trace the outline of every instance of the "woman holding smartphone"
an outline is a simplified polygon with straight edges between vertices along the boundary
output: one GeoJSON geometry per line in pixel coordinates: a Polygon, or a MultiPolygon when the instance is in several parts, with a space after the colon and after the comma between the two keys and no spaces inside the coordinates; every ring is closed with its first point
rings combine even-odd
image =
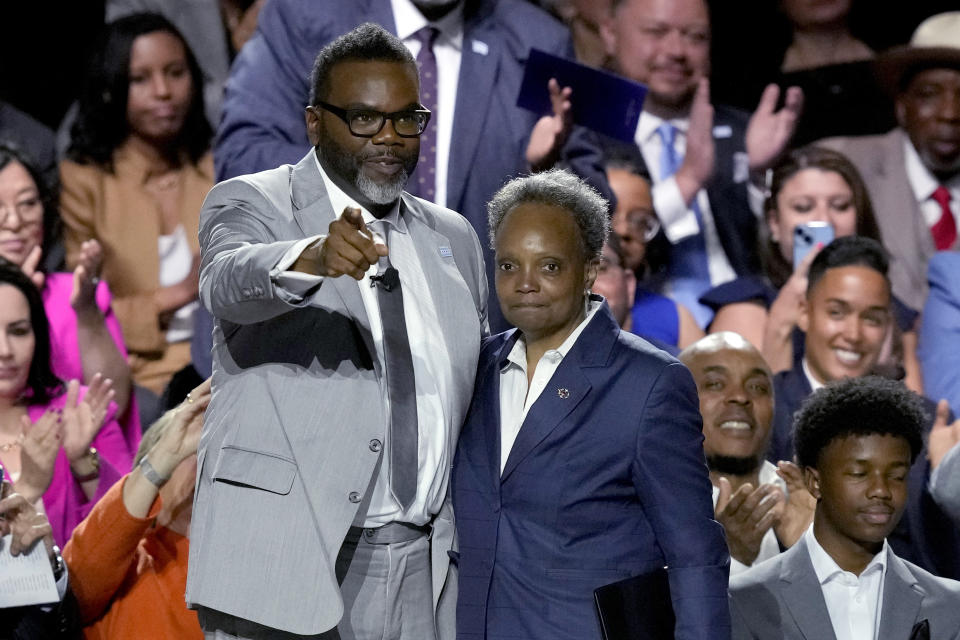
{"type": "MultiPolygon", "coordinates": [[[[761,248],[764,275],[742,277],[711,289],[699,300],[717,311],[709,332],[730,330],[741,334],[759,348],[774,372],[789,369],[802,354],[802,340],[796,340],[796,325],[806,290],[808,268],[819,248],[835,237],[861,235],[883,243],[865,184],[853,164],[843,154],[815,146],[807,146],[790,152],[771,170],[764,210],[766,223],[761,248]]],[[[894,299],[894,312],[902,340],[902,354],[892,359],[905,368],[907,386],[919,392],[923,390],[916,355],[916,335],[914,325],[918,314],[894,299]]]]}

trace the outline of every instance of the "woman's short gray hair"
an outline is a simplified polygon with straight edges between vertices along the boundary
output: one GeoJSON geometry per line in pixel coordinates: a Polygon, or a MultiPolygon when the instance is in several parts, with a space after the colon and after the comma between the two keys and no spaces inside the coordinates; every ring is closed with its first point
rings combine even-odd
{"type": "Polygon", "coordinates": [[[587,260],[599,258],[609,230],[608,203],[596,190],[583,180],[570,172],[562,169],[553,169],[511,180],[496,193],[487,205],[490,247],[495,248],[496,235],[506,215],[518,206],[525,203],[537,203],[555,207],[570,212],[578,226],[587,260]]]}

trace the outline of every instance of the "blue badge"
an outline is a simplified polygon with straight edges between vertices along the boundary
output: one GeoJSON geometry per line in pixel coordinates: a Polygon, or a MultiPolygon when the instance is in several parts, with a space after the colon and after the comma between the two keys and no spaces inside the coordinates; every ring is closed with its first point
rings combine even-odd
{"type": "Polygon", "coordinates": [[[446,257],[448,258],[453,256],[452,251],[450,247],[445,246],[441,246],[439,249],[439,253],[441,257],[446,257]]]}

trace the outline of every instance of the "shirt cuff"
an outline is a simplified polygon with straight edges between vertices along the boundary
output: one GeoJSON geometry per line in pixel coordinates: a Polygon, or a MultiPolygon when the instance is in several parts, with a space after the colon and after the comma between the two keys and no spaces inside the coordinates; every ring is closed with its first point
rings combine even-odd
{"type": "Polygon", "coordinates": [[[731,556],[730,561],[729,575],[732,576],[742,573],[747,570],[751,568],[751,565],[747,565],[742,563],[736,559],[731,556]]]}
{"type": "Polygon", "coordinates": [[[674,177],[671,177],[653,186],[652,193],[654,208],[663,228],[666,237],[669,242],[674,244],[689,237],[696,236],[700,231],[700,227],[693,209],[688,207],[684,201],[674,177]]]}
{"type": "Polygon", "coordinates": [[[319,244],[325,239],[326,235],[316,235],[299,241],[287,250],[269,273],[270,279],[275,285],[296,297],[304,297],[323,282],[322,276],[287,270],[292,266],[305,250],[319,244]]]}
{"type": "Polygon", "coordinates": [[[69,581],[68,579],[69,573],[69,569],[65,561],[63,565],[64,570],[61,576],[56,582],[56,587],[60,601],[63,601],[66,594],[69,581]]]}
{"type": "Polygon", "coordinates": [[[748,199],[748,203],[751,210],[758,219],[763,221],[764,217],[764,205],[766,198],[763,190],[752,182],[749,182],[747,187],[748,199]]]}

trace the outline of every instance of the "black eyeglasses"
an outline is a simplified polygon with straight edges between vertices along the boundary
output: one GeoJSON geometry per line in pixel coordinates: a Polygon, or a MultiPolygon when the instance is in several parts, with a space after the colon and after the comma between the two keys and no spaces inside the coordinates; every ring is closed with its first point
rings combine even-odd
{"type": "Polygon", "coordinates": [[[382,129],[387,119],[391,120],[398,136],[406,138],[420,137],[430,120],[431,112],[425,108],[409,109],[388,113],[367,109],[359,108],[345,109],[321,101],[316,105],[337,116],[347,124],[351,133],[356,136],[369,138],[378,134],[382,129]]]}

